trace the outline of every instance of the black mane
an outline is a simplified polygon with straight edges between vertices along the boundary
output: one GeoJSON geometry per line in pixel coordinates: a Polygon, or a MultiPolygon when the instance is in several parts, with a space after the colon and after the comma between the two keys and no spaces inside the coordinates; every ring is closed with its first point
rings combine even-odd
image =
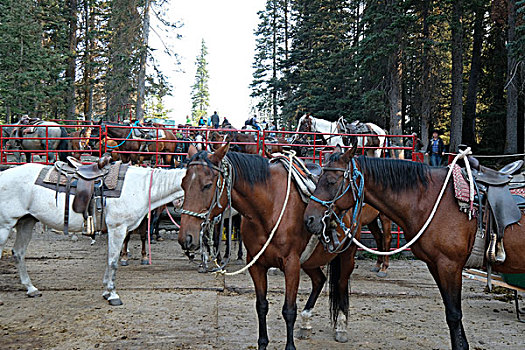
{"type": "MultiPolygon", "coordinates": [[[[228,152],[226,156],[233,166],[236,181],[240,179],[247,182],[251,186],[252,186],[258,183],[266,183],[270,175],[268,159],[262,157],[257,155],[234,152],[228,152]]],[[[188,164],[193,161],[204,161],[211,169],[213,164],[208,158],[209,154],[207,151],[200,151],[189,159],[186,164],[188,164]]]]}
{"type": "MultiPolygon", "coordinates": [[[[422,163],[396,159],[384,158],[377,158],[362,156],[356,158],[358,164],[366,180],[367,176],[383,187],[383,189],[388,189],[398,193],[406,190],[416,189],[421,185],[426,189],[430,178],[430,167],[422,163]]],[[[343,153],[333,153],[328,160],[332,161],[339,161],[343,153]]]]}
{"type": "Polygon", "coordinates": [[[395,192],[399,192],[418,188],[421,184],[425,188],[427,188],[430,176],[430,167],[426,164],[404,160],[385,158],[378,158],[359,156],[357,161],[364,174],[365,178],[369,177],[373,179],[385,189],[389,189],[395,192]]]}

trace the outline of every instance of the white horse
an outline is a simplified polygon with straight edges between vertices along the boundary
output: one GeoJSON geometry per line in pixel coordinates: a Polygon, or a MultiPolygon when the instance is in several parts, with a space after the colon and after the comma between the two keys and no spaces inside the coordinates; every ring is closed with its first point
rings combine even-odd
{"type": "Polygon", "coordinates": [[[338,126],[339,121],[333,122],[313,117],[307,114],[300,118],[297,125],[296,132],[291,142],[292,144],[299,137],[298,132],[314,132],[323,133],[322,137],[327,145],[331,146],[344,145],[343,138],[337,134],[339,133],[338,126]],[[331,134],[333,135],[326,135],[331,134]]]}
{"type": "MultiPolygon", "coordinates": [[[[355,121],[347,125],[342,116],[336,122],[332,122],[310,116],[307,114],[300,118],[296,129],[296,133],[301,132],[317,132],[325,134],[322,136],[327,145],[331,146],[344,145],[348,145],[344,141],[344,137],[337,134],[373,134],[378,136],[357,137],[358,147],[379,147],[375,149],[367,149],[366,153],[370,156],[377,157],[381,157],[386,143],[386,138],[387,132],[375,124],[371,123],[362,123],[355,121]],[[359,126],[365,126],[364,130],[359,126]]],[[[292,143],[298,138],[298,134],[295,134],[292,143]]]]}
{"type": "MultiPolygon", "coordinates": [[[[64,220],[65,193],[58,193],[58,204],[55,204],[55,191],[34,184],[44,165],[31,163],[19,166],[0,173],[0,251],[2,250],[13,227],[16,227],[16,237],[13,249],[13,255],[19,271],[21,282],[27,289],[27,296],[32,297],[39,296],[40,292],[32,284],[26,269],[25,258],[26,249],[32,237],[32,230],[37,221],[57,230],[63,230],[64,220]]],[[[177,169],[167,170],[130,167],[127,171],[124,181],[120,198],[106,198],[105,219],[108,231],[108,252],[107,265],[103,281],[105,288],[102,296],[112,305],[121,305],[122,301],[116,291],[115,286],[116,272],[120,253],[126,233],[138,227],[142,219],[148,212],[149,189],[151,185],[151,210],[180,198],[184,195],[180,184],[187,170],[177,169]]],[[[77,232],[82,232],[84,223],[83,214],[75,213],[70,206],[69,227],[70,231],[77,232]]],[[[70,200],[71,206],[74,200],[70,200]]]]}

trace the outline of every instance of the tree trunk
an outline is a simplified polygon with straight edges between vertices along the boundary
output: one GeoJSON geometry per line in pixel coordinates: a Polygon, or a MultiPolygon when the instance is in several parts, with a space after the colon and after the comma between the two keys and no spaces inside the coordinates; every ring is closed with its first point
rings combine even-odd
{"type": "MultiPolygon", "coordinates": [[[[507,45],[507,96],[506,131],[506,139],[504,152],[507,154],[517,153],[517,126],[518,104],[517,61],[512,49],[511,46],[507,45]]],[[[508,16],[507,43],[509,44],[513,43],[516,37],[516,0],[508,0],[508,16]]]]}
{"type": "MultiPolygon", "coordinates": [[[[390,68],[390,88],[388,96],[390,107],[390,125],[389,131],[391,135],[402,135],[402,101],[401,94],[402,88],[401,84],[402,78],[402,66],[399,58],[400,54],[397,50],[391,59],[390,68]]],[[[399,138],[393,138],[389,140],[391,146],[402,146],[402,140],[399,138]]],[[[396,158],[404,156],[402,151],[401,153],[392,155],[396,158]]]]}
{"type": "Polygon", "coordinates": [[[431,91],[430,72],[430,32],[428,20],[429,12],[432,5],[432,0],[425,0],[423,10],[423,50],[422,65],[423,69],[422,73],[421,116],[421,124],[420,137],[423,145],[427,145],[429,141],[429,124],[431,116],[431,96],[430,89],[431,91]]]}
{"type": "Polygon", "coordinates": [[[150,0],[145,0],[144,10],[143,25],[143,45],[141,54],[140,59],[140,68],[138,76],[138,87],[136,109],[136,119],[142,121],[144,117],[145,90],[146,73],[146,69],[148,50],[148,44],[150,25],[149,9],[150,7],[150,0]]]}
{"type": "Polygon", "coordinates": [[[464,123],[462,132],[463,136],[463,142],[470,146],[474,146],[476,143],[475,133],[476,119],[477,94],[481,71],[481,57],[484,31],[483,24],[483,20],[485,13],[485,7],[482,5],[476,5],[473,38],[473,43],[470,73],[465,104],[465,110],[464,123]]]}
{"type": "Polygon", "coordinates": [[[272,118],[275,125],[277,125],[277,80],[277,29],[278,31],[277,24],[277,1],[273,0],[272,29],[272,81],[272,93],[271,91],[272,97],[272,118]]]}
{"type": "Polygon", "coordinates": [[[84,21],[85,25],[84,36],[84,54],[83,95],[83,108],[84,120],[88,121],[92,121],[93,93],[93,88],[92,84],[93,74],[93,61],[92,59],[93,45],[90,34],[94,27],[94,15],[92,10],[89,5],[89,1],[84,0],[84,21]]]}
{"type": "Polygon", "coordinates": [[[461,20],[462,20],[463,8],[462,0],[454,0],[452,4],[452,19],[451,23],[452,39],[452,90],[451,113],[451,120],[450,141],[449,152],[456,152],[458,145],[461,144],[462,133],[463,105],[463,56],[463,30],[461,20]]]}
{"type": "Polygon", "coordinates": [[[76,66],[77,33],[77,0],[69,0],[69,50],[68,63],[66,71],[66,77],[68,81],[68,92],[66,96],[66,117],[70,120],[75,119],[75,88],[76,66]]]}

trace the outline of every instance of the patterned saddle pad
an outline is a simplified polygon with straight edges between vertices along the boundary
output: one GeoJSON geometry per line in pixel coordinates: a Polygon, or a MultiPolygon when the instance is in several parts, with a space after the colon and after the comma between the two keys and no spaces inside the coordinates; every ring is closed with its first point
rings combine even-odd
{"type": "MultiPolygon", "coordinates": [[[[120,197],[123,184],[126,173],[129,166],[121,163],[123,162],[118,161],[110,166],[108,173],[104,178],[104,196],[112,198],[116,198],[120,197]]],[[[60,175],[59,192],[65,192],[66,182],[67,184],[67,178],[56,170],[54,166],[48,166],[43,168],[34,184],[51,189],[56,191],[56,186],[59,174],[60,175]]],[[[76,181],[72,181],[70,193],[73,195],[75,194],[76,181]]]]}

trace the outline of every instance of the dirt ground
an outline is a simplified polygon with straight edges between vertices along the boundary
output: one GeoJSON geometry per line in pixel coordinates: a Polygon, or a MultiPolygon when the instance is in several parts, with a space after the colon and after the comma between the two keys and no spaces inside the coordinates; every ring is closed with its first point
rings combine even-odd
{"type": "MultiPolygon", "coordinates": [[[[121,307],[111,307],[101,296],[106,253],[105,237],[101,237],[93,247],[85,236],[75,242],[65,236],[40,230],[35,235],[27,254],[28,270],[34,284],[44,294],[38,298],[27,298],[11,258],[0,259],[0,299],[4,304],[0,306],[0,349],[256,349],[257,327],[253,286],[248,275],[220,278],[196,272],[197,266],[183,255],[174,237],[168,234],[165,241],[152,245],[153,266],[140,266],[140,242],[137,236],[132,238],[130,266],[118,268],[117,289],[124,303],[121,307]]],[[[373,264],[372,260],[360,260],[351,281],[352,290],[349,323],[349,343],[341,344],[335,342],[329,320],[328,297],[325,290],[317,303],[313,323],[313,333],[309,340],[296,340],[297,349],[448,349],[450,344],[440,295],[424,264],[411,260],[393,260],[387,277],[382,280],[369,271],[373,264]]],[[[517,323],[513,303],[500,301],[482,291],[484,287],[480,282],[465,280],[463,291],[464,326],[472,349],[525,349],[525,324],[517,323]]],[[[268,315],[270,342],[269,349],[283,349],[285,342],[285,326],[280,312],[284,296],[284,277],[272,274],[269,278],[269,293],[270,311],[268,315]]],[[[302,276],[298,301],[299,310],[304,306],[310,287],[307,277],[302,276]]],[[[10,249],[13,243],[12,236],[5,247],[10,249]]]]}

